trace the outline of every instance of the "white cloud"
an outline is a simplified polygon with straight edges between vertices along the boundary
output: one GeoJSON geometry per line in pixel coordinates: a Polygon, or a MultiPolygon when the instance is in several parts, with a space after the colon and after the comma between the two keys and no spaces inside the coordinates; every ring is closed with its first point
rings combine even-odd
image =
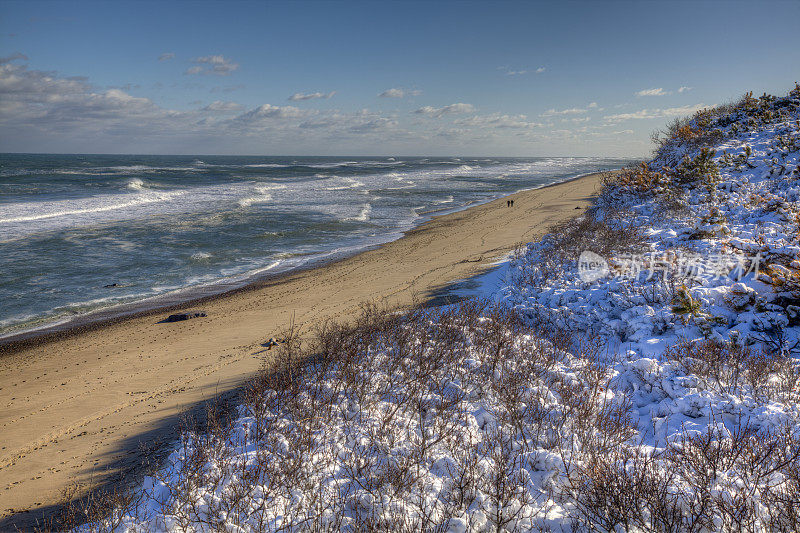
{"type": "Polygon", "coordinates": [[[318,113],[313,117],[300,123],[297,128],[310,131],[318,131],[329,137],[338,137],[356,134],[396,132],[399,124],[395,119],[381,116],[367,110],[363,110],[353,113],[343,113],[338,111],[322,112],[318,113]]]}
{"type": "Polygon", "coordinates": [[[337,91],[332,91],[328,93],[314,92],[316,93],[296,93],[290,96],[287,100],[294,101],[303,101],[315,99],[329,99],[335,95],[337,91]]]}
{"type": "Polygon", "coordinates": [[[453,123],[460,126],[464,126],[484,128],[511,129],[528,129],[542,126],[542,124],[528,121],[527,116],[523,114],[517,115],[511,115],[495,113],[488,115],[479,115],[455,120],[453,123]]]}
{"type": "Polygon", "coordinates": [[[28,57],[18,52],[8,56],[0,58],[0,65],[16,60],[28,60],[28,57]]]}
{"type": "Polygon", "coordinates": [[[118,124],[120,117],[130,123],[130,131],[139,130],[141,126],[166,116],[162,110],[147,98],[135,97],[120,89],[95,90],[84,77],[60,77],[54,73],[27,69],[27,66],[5,62],[0,65],[0,124],[6,136],[11,131],[29,135],[50,135],[59,138],[66,134],[71,135],[76,130],[87,129],[109,133],[125,129],[118,124]]]}
{"type": "Polygon", "coordinates": [[[163,53],[159,56],[158,60],[161,61],[166,61],[175,58],[175,54],[170,52],[168,53],[163,53]]]}
{"type": "Polygon", "coordinates": [[[414,111],[415,114],[418,114],[430,116],[438,118],[444,116],[444,115],[470,113],[476,111],[473,105],[465,103],[455,103],[440,108],[436,108],[431,106],[425,106],[414,111]]]}
{"type": "Polygon", "coordinates": [[[679,94],[680,93],[686,92],[692,90],[692,87],[685,86],[681,86],[678,90],[679,94]]]}
{"type": "Polygon", "coordinates": [[[553,108],[540,115],[546,117],[563,115],[578,114],[586,113],[588,109],[580,108],[572,108],[561,110],[557,110],[553,108]]]}
{"type": "Polygon", "coordinates": [[[355,133],[370,133],[390,129],[395,127],[399,124],[395,120],[384,117],[378,117],[373,119],[354,124],[348,130],[355,133]]]}
{"type": "MultiPolygon", "coordinates": [[[[564,148],[558,135],[577,137],[585,144],[594,128],[582,123],[573,124],[571,119],[585,120],[584,110],[561,110],[553,122],[569,121],[553,128],[553,133],[527,115],[494,113],[478,114],[471,104],[457,103],[439,107],[427,106],[399,116],[386,112],[306,109],[291,102],[243,107],[228,99],[197,101],[187,110],[170,109],[122,88],[97,87],[86,78],[30,69],[14,57],[0,60],[0,137],[7,151],[96,152],[116,153],[122,150],[134,153],[287,153],[291,151],[345,153],[378,153],[386,151],[428,153],[439,151],[490,152],[512,155],[529,151],[533,142],[564,148]],[[559,130],[567,124],[573,128],[559,130]]],[[[610,146],[628,146],[639,137],[613,137],[607,132],[610,146]]],[[[629,126],[605,122],[605,130],[623,135],[629,126]]],[[[196,80],[184,80],[180,86],[199,85],[196,80]]],[[[221,93],[241,86],[218,87],[221,93]]],[[[213,63],[189,64],[206,69],[213,63]]],[[[676,109],[661,109],[658,113],[676,113],[676,109]]],[[[587,105],[585,109],[596,111],[601,108],[587,105]]],[[[402,88],[407,99],[412,90],[402,88]]]]}
{"type": "Polygon", "coordinates": [[[604,119],[609,122],[618,122],[628,120],[653,119],[689,115],[694,113],[708,106],[701,104],[695,104],[686,106],[661,109],[644,109],[631,113],[625,113],[605,116],[604,119]]]}
{"type": "Polygon", "coordinates": [[[643,96],[663,96],[671,93],[663,90],[665,89],[659,87],[659,88],[646,89],[636,92],[635,95],[640,97],[643,96]]]}
{"type": "Polygon", "coordinates": [[[147,98],[135,97],[120,89],[95,90],[85,78],[59,76],[55,73],[31,70],[9,61],[0,65],[0,134],[5,138],[13,131],[17,139],[32,139],[33,146],[69,146],[68,150],[80,151],[89,147],[107,151],[116,150],[121,138],[128,147],[140,141],[154,151],[186,141],[189,150],[199,142],[209,142],[209,150],[220,143],[233,147],[239,141],[258,142],[266,136],[287,142],[307,142],[311,139],[339,140],[370,133],[384,139],[399,138],[406,134],[394,118],[363,110],[351,113],[304,110],[291,105],[264,104],[242,112],[242,106],[236,102],[217,100],[201,108],[189,111],[180,111],[162,108],[147,98]]]}
{"type": "Polygon", "coordinates": [[[531,71],[530,69],[511,69],[508,65],[498,67],[498,69],[506,74],[506,75],[511,76],[523,75],[532,72],[539,74],[543,73],[547,69],[544,67],[539,67],[531,71]]]}
{"type": "Polygon", "coordinates": [[[241,109],[243,107],[239,104],[234,102],[224,101],[214,101],[200,110],[203,111],[218,113],[226,113],[235,112],[241,109]]]}
{"type": "Polygon", "coordinates": [[[261,121],[265,119],[280,119],[301,117],[306,114],[299,108],[292,106],[276,106],[269,104],[264,104],[257,107],[252,110],[237,116],[235,120],[241,122],[254,122],[261,121]]]}
{"type": "Polygon", "coordinates": [[[239,65],[223,55],[218,54],[216,55],[205,56],[192,59],[192,62],[197,64],[185,71],[185,74],[191,75],[204,74],[210,74],[223,76],[228,75],[232,72],[238,69],[239,65]]]}
{"type": "Polygon", "coordinates": [[[626,113],[604,116],[605,120],[615,122],[634,119],[649,119],[661,117],[659,109],[647,110],[649,109],[644,109],[631,113],[626,113]]]}
{"type": "Polygon", "coordinates": [[[403,98],[406,94],[404,89],[398,88],[391,88],[384,91],[377,96],[387,98],[403,98]]]}
{"type": "Polygon", "coordinates": [[[598,108],[598,104],[595,102],[591,102],[587,107],[587,108],[592,109],[598,108]]]}
{"type": "Polygon", "coordinates": [[[661,114],[665,117],[678,116],[692,114],[702,109],[710,107],[706,105],[701,103],[699,104],[689,105],[685,106],[668,108],[661,110],[661,114]]]}
{"type": "Polygon", "coordinates": [[[391,88],[384,91],[378,95],[378,97],[387,98],[403,98],[407,96],[418,96],[422,94],[422,91],[418,90],[409,90],[401,88],[391,88]]]}

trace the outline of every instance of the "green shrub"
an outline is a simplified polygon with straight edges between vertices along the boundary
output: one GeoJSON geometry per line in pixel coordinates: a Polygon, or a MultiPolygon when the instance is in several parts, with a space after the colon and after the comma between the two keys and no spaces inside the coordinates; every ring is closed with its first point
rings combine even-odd
{"type": "Polygon", "coordinates": [[[700,185],[712,186],[719,181],[719,169],[714,160],[715,150],[708,148],[703,148],[697,156],[693,158],[685,157],[680,164],[675,170],[677,183],[681,185],[695,186],[700,185]]]}

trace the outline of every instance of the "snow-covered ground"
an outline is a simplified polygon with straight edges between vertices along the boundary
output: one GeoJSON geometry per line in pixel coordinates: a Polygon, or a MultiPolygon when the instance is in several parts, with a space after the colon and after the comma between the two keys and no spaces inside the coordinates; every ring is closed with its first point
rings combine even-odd
{"type": "Polygon", "coordinates": [[[352,327],[328,327],[306,349],[314,364],[299,365],[294,341],[282,344],[283,372],[263,375],[234,416],[200,432],[186,432],[165,465],[112,513],[83,527],[136,531],[302,531],[306,530],[481,531],[601,530],[620,531],[794,531],[800,529],[800,248],[800,91],[799,87],[783,98],[763,97],[697,114],[671,128],[654,159],[607,186],[593,209],[518,254],[479,284],[489,300],[403,314],[369,311],[352,327]]]}

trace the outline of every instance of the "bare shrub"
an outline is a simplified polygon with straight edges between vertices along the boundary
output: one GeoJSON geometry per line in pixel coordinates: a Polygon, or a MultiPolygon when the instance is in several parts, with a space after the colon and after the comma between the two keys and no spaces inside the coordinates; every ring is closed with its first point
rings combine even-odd
{"type": "Polygon", "coordinates": [[[694,341],[685,340],[665,349],[664,358],[670,361],[687,374],[692,374],[702,379],[706,387],[721,393],[738,394],[749,392],[756,397],[782,401],[789,400],[800,379],[800,370],[794,358],[775,350],[765,349],[757,349],[731,341],[706,340],[694,341]]]}

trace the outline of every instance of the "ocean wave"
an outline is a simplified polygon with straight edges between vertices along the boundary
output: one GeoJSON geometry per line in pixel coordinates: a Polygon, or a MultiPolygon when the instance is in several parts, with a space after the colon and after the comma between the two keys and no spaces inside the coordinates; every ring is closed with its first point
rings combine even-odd
{"type": "Polygon", "coordinates": [[[89,169],[74,170],[73,169],[61,171],[61,173],[90,174],[98,174],[102,175],[111,174],[144,173],[161,172],[197,172],[199,168],[192,166],[193,167],[179,166],[161,166],[139,165],[127,165],[123,166],[96,167],[89,169]]]}
{"type": "Polygon", "coordinates": [[[299,166],[304,166],[308,168],[320,169],[324,169],[339,168],[349,166],[356,166],[361,163],[357,161],[345,161],[347,162],[342,162],[322,163],[318,164],[298,165],[299,166]]]}
{"type": "Polygon", "coordinates": [[[362,207],[358,215],[357,216],[349,217],[342,219],[344,221],[359,222],[364,222],[369,220],[372,209],[372,205],[369,203],[365,203],[362,207]]]}
{"type": "Polygon", "coordinates": [[[130,189],[137,190],[142,190],[146,188],[144,181],[138,178],[133,178],[126,183],[126,187],[130,189]]]}
{"type": "MultiPolygon", "coordinates": [[[[65,201],[43,202],[37,204],[39,211],[31,215],[13,216],[0,219],[0,223],[13,223],[28,222],[70,216],[81,215],[114,211],[137,206],[167,201],[181,195],[183,191],[173,191],[171,192],[149,193],[141,195],[136,195],[131,199],[122,202],[99,205],[90,205],[84,208],[70,209],[63,209],[68,205],[74,205],[73,201],[65,201]]],[[[31,203],[15,205],[6,206],[5,210],[13,212],[15,210],[23,212],[31,212],[31,203]]],[[[118,195],[107,195],[116,199],[118,195]]],[[[90,200],[96,200],[96,196],[90,200]]]]}
{"type": "Polygon", "coordinates": [[[273,196],[269,191],[274,190],[268,186],[262,186],[254,188],[255,195],[254,195],[239,199],[237,202],[240,207],[248,207],[254,204],[266,203],[273,200],[273,196]]]}
{"type": "Polygon", "coordinates": [[[340,186],[326,187],[325,190],[333,191],[340,190],[344,190],[357,188],[362,187],[365,185],[364,183],[355,179],[347,177],[342,178],[338,178],[346,184],[340,186]]]}
{"type": "Polygon", "coordinates": [[[176,166],[125,165],[116,166],[80,167],[81,168],[70,167],[46,169],[33,169],[29,168],[0,170],[0,177],[12,177],[30,175],[46,175],[44,176],[75,175],[96,176],[135,173],[144,173],[169,171],[180,172],[196,172],[200,169],[196,167],[176,166]]]}

